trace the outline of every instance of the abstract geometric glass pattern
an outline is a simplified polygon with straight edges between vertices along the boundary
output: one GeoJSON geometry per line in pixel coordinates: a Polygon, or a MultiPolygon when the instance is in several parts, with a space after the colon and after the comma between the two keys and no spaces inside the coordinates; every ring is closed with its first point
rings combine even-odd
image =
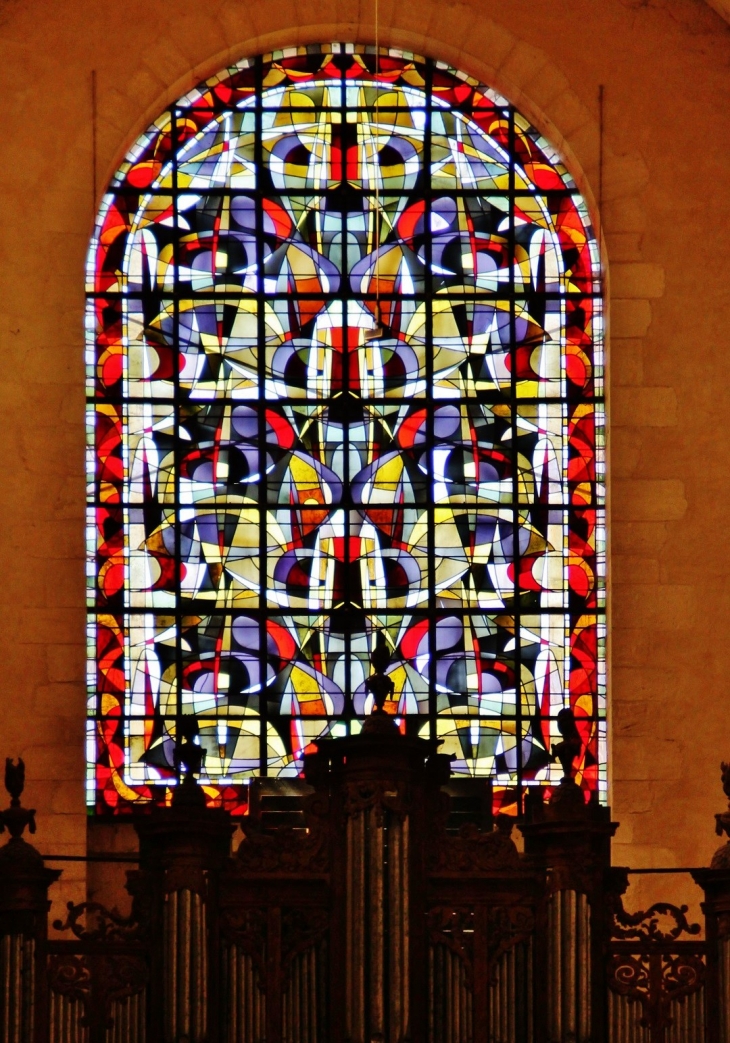
{"type": "Polygon", "coordinates": [[[88,259],[88,364],[89,804],[100,813],[125,813],[136,805],[168,802],[180,775],[175,748],[191,728],[206,754],[201,780],[208,801],[242,812],[252,775],[296,776],[317,738],[357,732],[373,706],[367,681],[376,644],[386,650],[394,694],[386,706],[404,732],[439,739],[455,774],[491,776],[496,807],[515,813],[526,785],[554,786],[561,772],[550,756],[559,710],[573,707],[583,742],[576,778],[587,791],[605,790],[604,422],[600,259],[585,203],[560,157],[509,102],[454,68],[403,52],[341,43],[284,49],[228,68],[174,103],[134,145],[103,198],[88,259]]]}

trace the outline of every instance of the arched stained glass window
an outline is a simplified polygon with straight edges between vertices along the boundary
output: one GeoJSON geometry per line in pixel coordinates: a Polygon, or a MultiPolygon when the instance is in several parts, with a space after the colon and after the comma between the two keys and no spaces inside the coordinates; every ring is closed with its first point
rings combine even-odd
{"type": "Polygon", "coordinates": [[[598,251],[584,201],[556,152],[503,97],[441,63],[397,51],[333,44],[286,49],[227,69],[180,99],[136,142],[103,198],[88,263],[89,487],[89,803],[100,812],[124,812],[139,802],[168,802],[176,779],[175,746],[182,716],[195,716],[206,756],[202,780],[209,801],[241,811],[252,775],[294,776],[315,739],[358,731],[372,704],[366,683],[375,646],[382,645],[395,692],[386,707],[407,732],[441,739],[456,774],[492,776],[497,806],[514,811],[524,785],[554,785],[561,772],[549,756],[560,708],[573,706],[584,743],[577,778],[586,789],[605,788],[604,700],[602,323],[598,251]]]}

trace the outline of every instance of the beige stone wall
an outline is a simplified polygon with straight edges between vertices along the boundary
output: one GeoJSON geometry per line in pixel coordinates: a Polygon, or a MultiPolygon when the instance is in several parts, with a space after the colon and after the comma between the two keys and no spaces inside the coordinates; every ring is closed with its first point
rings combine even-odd
{"type": "MultiPolygon", "coordinates": [[[[726,329],[730,267],[727,174],[730,133],[730,27],[702,0],[462,0],[380,0],[380,42],[443,58],[503,90],[564,150],[603,228],[610,293],[609,397],[611,496],[611,800],[620,825],[616,860],[636,866],[706,863],[713,848],[712,814],[721,807],[716,765],[730,754],[727,646],[730,565],[723,549],[730,457],[730,358],[726,329]],[[598,85],[605,85],[603,207],[598,215],[599,178],[598,85]]],[[[0,396],[0,661],[4,666],[0,706],[0,755],[24,755],[29,769],[28,801],[39,810],[39,847],[62,854],[84,851],[84,448],[82,336],[83,264],[94,212],[90,83],[95,68],[98,86],[97,182],[101,188],[135,137],[176,95],[229,61],[277,46],[335,38],[374,41],[374,0],[126,0],[122,5],[72,0],[4,0],[0,8],[0,396]]],[[[66,894],[80,895],[84,873],[66,868],[66,894]]]]}

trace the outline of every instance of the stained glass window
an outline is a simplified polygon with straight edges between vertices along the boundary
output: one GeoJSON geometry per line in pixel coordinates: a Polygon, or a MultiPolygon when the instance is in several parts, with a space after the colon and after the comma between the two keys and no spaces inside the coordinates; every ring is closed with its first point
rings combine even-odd
{"type": "Polygon", "coordinates": [[[515,811],[525,785],[554,785],[561,773],[549,755],[559,709],[573,707],[584,742],[577,779],[587,790],[605,789],[602,309],[598,250],[584,202],[560,157],[508,101],[443,63],[392,50],[330,44],[287,49],[236,64],[181,98],[136,142],[103,198],[88,261],[89,522],[88,526],[89,652],[88,799],[97,812],[126,812],[138,803],[168,802],[177,779],[175,750],[182,723],[194,716],[205,758],[202,780],[208,800],[241,812],[252,775],[296,776],[315,739],[359,731],[373,703],[366,684],[376,643],[385,644],[394,693],[387,707],[405,732],[441,739],[456,774],[492,776],[497,807],[515,811]]]}

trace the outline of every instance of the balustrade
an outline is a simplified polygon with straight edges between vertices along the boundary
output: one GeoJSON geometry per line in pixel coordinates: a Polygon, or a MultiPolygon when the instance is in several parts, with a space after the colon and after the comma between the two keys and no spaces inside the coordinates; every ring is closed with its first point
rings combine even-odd
{"type": "MultiPolygon", "coordinates": [[[[565,718],[556,755],[563,761],[564,779],[544,804],[536,790],[518,824],[525,840],[522,853],[512,840],[513,819],[492,817],[488,783],[454,783],[435,743],[401,735],[392,720],[377,709],[360,735],[320,742],[298,781],[255,780],[239,846],[230,850],[235,824],[224,810],[207,808],[195,778],[195,751],[180,752],[183,777],[171,805],[138,818],[139,866],[127,874],[133,909],[127,918],[94,902],[71,906],[55,937],[47,937],[48,891],[59,875],[21,835],[34,816],[20,805],[24,769],[9,762],[5,781],[13,799],[0,820],[12,837],[0,850],[0,1043],[681,1043],[730,1043],[730,842],[718,851],[710,868],[692,872],[704,892],[705,932],[687,920],[687,908],[660,903],[632,914],[622,906],[630,870],[611,866],[611,838],[616,828],[606,808],[585,801],[572,776],[572,722],[565,718]]],[[[730,832],[730,809],[718,817],[718,832],[730,832]]],[[[730,769],[723,765],[723,784],[730,799],[730,769]]]]}

